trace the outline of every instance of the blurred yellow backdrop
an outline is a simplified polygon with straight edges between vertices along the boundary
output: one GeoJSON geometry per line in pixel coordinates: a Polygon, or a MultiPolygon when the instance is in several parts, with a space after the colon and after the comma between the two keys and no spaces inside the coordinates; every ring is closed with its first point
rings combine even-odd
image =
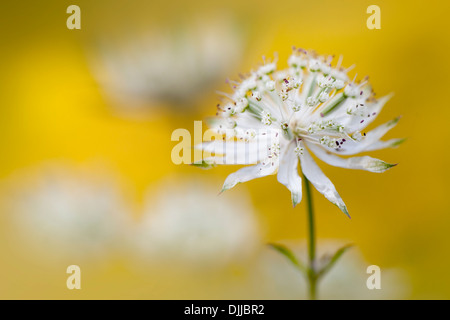
{"type": "MultiPolygon", "coordinates": [[[[258,1],[88,1],[78,0],[20,4],[10,1],[2,5],[0,57],[0,139],[2,148],[0,178],[4,183],[1,200],[6,203],[9,197],[8,182],[17,174],[54,161],[79,166],[99,163],[113,173],[137,216],[148,188],[169,177],[191,176],[214,179],[219,192],[223,179],[236,168],[222,167],[206,171],[187,166],[177,166],[171,163],[170,152],[175,143],[169,138],[175,128],[193,129],[193,122],[214,114],[217,101],[215,90],[227,90],[224,79],[249,70],[260,62],[263,55],[270,57],[277,51],[282,66],[294,45],[324,54],[343,54],[346,67],[355,63],[358,76],[368,75],[378,96],[395,93],[377,120],[378,124],[402,114],[401,123],[389,134],[389,138],[405,136],[408,140],[400,148],[374,152],[374,156],[399,165],[383,175],[321,166],[343,197],[352,216],[351,221],[318,193],[314,193],[317,215],[318,236],[322,239],[339,239],[356,244],[367,262],[385,268],[400,268],[412,286],[405,298],[450,298],[450,277],[447,271],[450,267],[450,205],[448,199],[450,173],[446,143],[450,137],[450,128],[445,121],[450,115],[446,94],[450,84],[450,65],[447,56],[450,46],[450,28],[447,22],[448,3],[444,1],[305,1],[262,2],[258,1]],[[242,39],[242,51],[237,61],[218,82],[199,94],[192,103],[179,109],[160,101],[148,111],[123,112],[114,107],[105,96],[92,71],[91,53],[100,41],[122,38],[147,29],[154,33],[188,24],[193,19],[209,22],[225,16],[232,20],[242,39]],[[75,3],[81,8],[82,30],[68,30],[66,7],[75,3]],[[381,30],[368,30],[366,7],[376,3],[381,9],[381,30]]],[[[258,289],[246,287],[249,271],[242,267],[232,267],[217,275],[189,276],[155,268],[150,273],[130,272],[123,255],[112,256],[106,265],[83,268],[83,289],[70,291],[65,286],[67,261],[57,262],[50,267],[19,253],[7,221],[8,209],[3,205],[1,220],[0,298],[259,298],[258,289]],[[229,289],[234,283],[239,290],[229,289]]],[[[227,192],[236,193],[247,189],[262,226],[263,242],[304,239],[306,234],[304,203],[292,210],[288,191],[271,176],[250,182],[227,192]]]]}

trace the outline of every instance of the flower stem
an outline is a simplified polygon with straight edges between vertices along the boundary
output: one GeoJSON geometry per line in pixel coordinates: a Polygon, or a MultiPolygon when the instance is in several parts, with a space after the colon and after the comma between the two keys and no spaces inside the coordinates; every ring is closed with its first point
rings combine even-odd
{"type": "Polygon", "coordinates": [[[308,179],[303,175],[305,185],[305,189],[307,205],[308,232],[308,251],[309,263],[308,274],[309,296],[310,300],[316,300],[317,296],[317,287],[316,264],[316,241],[315,230],[314,211],[312,198],[311,185],[308,179]]]}

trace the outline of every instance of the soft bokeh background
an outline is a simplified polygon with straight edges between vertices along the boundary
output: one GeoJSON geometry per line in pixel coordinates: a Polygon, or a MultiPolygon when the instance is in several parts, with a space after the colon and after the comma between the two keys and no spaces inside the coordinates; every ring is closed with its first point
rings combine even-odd
{"type": "Polygon", "coordinates": [[[7,2],[1,4],[0,83],[1,199],[0,232],[0,298],[173,298],[304,298],[304,284],[284,259],[263,246],[270,241],[292,243],[300,248],[306,234],[304,202],[292,210],[289,192],[272,177],[249,182],[217,197],[224,178],[236,168],[223,167],[205,171],[188,166],[177,166],[171,163],[171,132],[178,127],[193,130],[193,122],[215,113],[216,90],[228,90],[224,80],[251,69],[265,56],[279,53],[281,67],[294,45],[326,54],[343,54],[345,67],[355,63],[358,76],[369,75],[377,96],[395,92],[376,122],[380,123],[403,114],[400,124],[388,136],[409,138],[399,149],[377,151],[374,156],[400,165],[382,175],[322,166],[346,202],[352,217],[351,221],[315,191],[318,236],[334,243],[355,243],[354,252],[343,259],[342,266],[352,264],[351,255],[360,255],[350,269],[356,274],[336,275],[330,284],[338,283],[331,292],[324,292],[324,298],[450,298],[450,219],[448,150],[450,110],[446,94],[450,84],[448,5],[446,1],[292,1],[274,2],[248,1],[79,1],[7,2]],[[364,270],[370,263],[382,267],[382,293],[373,294],[364,288],[364,270]],[[66,289],[67,265],[78,264],[82,271],[82,290],[66,289]],[[71,4],[80,5],[82,30],[66,29],[66,8],[71,4]],[[366,29],[366,8],[373,3],[381,7],[381,30],[366,29]],[[193,213],[194,220],[179,217],[182,210],[193,213]],[[157,85],[146,91],[149,76],[157,85]],[[157,216],[145,223],[147,213],[157,216]],[[215,208],[235,213],[229,216],[215,208]],[[144,83],[144,89],[132,90],[144,83]],[[217,219],[207,216],[210,211],[217,219]]]}

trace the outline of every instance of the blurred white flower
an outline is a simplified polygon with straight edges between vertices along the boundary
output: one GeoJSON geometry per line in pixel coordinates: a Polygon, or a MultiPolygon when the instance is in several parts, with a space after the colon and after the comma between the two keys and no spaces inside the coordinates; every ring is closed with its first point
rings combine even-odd
{"type": "Polygon", "coordinates": [[[340,59],[334,67],[331,66],[332,57],[319,56],[314,52],[295,49],[288,61],[288,69],[277,70],[276,61],[268,62],[246,76],[239,82],[230,82],[234,93],[225,95],[223,104],[218,105],[217,117],[210,122],[212,126],[223,138],[201,144],[203,149],[217,155],[206,160],[210,163],[223,164],[226,160],[239,158],[231,164],[256,164],[241,169],[228,176],[223,186],[223,191],[232,188],[239,183],[277,173],[278,181],[290,189],[293,206],[297,205],[302,199],[302,180],[298,172],[299,163],[302,172],[318,191],[348,215],[347,208],[330,179],[326,177],[310,154],[311,152],[324,162],[333,166],[351,169],[358,169],[373,172],[383,172],[395,165],[368,156],[345,158],[340,157],[396,146],[403,141],[402,139],[380,140],[384,135],[397,124],[399,117],[365,133],[366,127],[373,122],[390,96],[375,99],[371,86],[366,78],[360,82],[350,81],[346,73],[352,68],[343,69],[340,59]]]}
{"type": "MultiPolygon", "coordinates": [[[[381,289],[368,289],[366,282],[371,274],[367,274],[367,267],[375,263],[366,263],[357,247],[353,247],[346,251],[333,267],[324,276],[319,282],[318,291],[320,299],[324,300],[331,299],[407,299],[410,293],[411,285],[409,278],[404,270],[395,268],[384,268],[380,265],[381,275],[381,289]]],[[[258,282],[259,278],[267,279],[258,290],[265,293],[263,298],[272,299],[310,299],[307,295],[307,283],[298,270],[287,259],[280,259],[280,254],[274,250],[266,249],[257,263],[253,281],[258,282]]],[[[332,255],[343,244],[338,241],[321,241],[319,253],[332,255]]],[[[305,244],[294,244],[289,246],[295,254],[305,260],[306,256],[305,244]]]]}
{"type": "Polygon", "coordinates": [[[156,104],[167,104],[173,107],[182,106],[193,106],[195,99],[209,91],[236,63],[242,51],[241,35],[228,16],[213,20],[203,18],[192,21],[175,29],[154,29],[140,36],[134,35],[125,40],[107,41],[104,38],[92,61],[92,65],[94,73],[106,94],[119,106],[132,107],[143,107],[156,104]]]}
{"type": "Polygon", "coordinates": [[[199,269],[224,266],[230,263],[248,259],[260,242],[260,229],[252,207],[246,198],[241,195],[219,196],[215,192],[212,184],[196,178],[191,180],[168,180],[149,192],[144,213],[135,233],[135,251],[139,258],[157,264],[166,264],[188,266],[199,269]]]}
{"type": "Polygon", "coordinates": [[[71,258],[75,261],[82,259],[97,259],[109,253],[119,244],[129,225],[129,213],[117,186],[112,178],[95,173],[90,170],[82,170],[70,167],[57,165],[43,168],[32,172],[20,173],[6,183],[6,190],[9,196],[7,209],[14,228],[14,237],[19,238],[24,245],[43,257],[51,256],[57,259],[71,258]]]}

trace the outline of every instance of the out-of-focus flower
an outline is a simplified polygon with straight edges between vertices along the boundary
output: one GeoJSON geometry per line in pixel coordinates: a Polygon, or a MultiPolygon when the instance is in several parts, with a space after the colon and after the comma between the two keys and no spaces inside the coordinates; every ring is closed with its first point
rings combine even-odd
{"type": "MultiPolygon", "coordinates": [[[[411,289],[411,283],[404,270],[395,268],[384,268],[380,265],[381,275],[381,289],[369,289],[366,282],[372,273],[367,273],[367,268],[374,263],[367,263],[358,248],[352,246],[324,276],[319,283],[318,290],[321,299],[407,299],[411,289]]],[[[308,299],[305,289],[308,285],[304,278],[300,276],[299,271],[287,260],[279,259],[279,254],[272,250],[265,250],[255,268],[253,281],[258,282],[259,276],[268,280],[261,285],[260,291],[266,293],[265,298],[270,299],[308,299]]],[[[335,252],[337,248],[342,247],[342,243],[331,241],[321,241],[319,253],[331,255],[335,252]]],[[[306,258],[305,244],[294,244],[290,246],[297,256],[306,258]]]]}
{"type": "Polygon", "coordinates": [[[13,226],[14,234],[14,239],[20,239],[25,246],[41,256],[59,259],[69,258],[75,261],[82,259],[97,259],[108,254],[118,246],[127,228],[130,224],[127,207],[124,203],[122,195],[112,179],[97,173],[65,166],[56,165],[43,168],[36,172],[20,173],[5,184],[6,192],[9,196],[7,210],[13,226]]]}
{"type": "Polygon", "coordinates": [[[210,183],[199,180],[177,180],[164,182],[149,194],[143,216],[135,231],[135,252],[142,261],[148,260],[156,265],[161,264],[180,265],[200,269],[224,266],[230,263],[244,260],[253,255],[255,249],[260,241],[258,223],[251,205],[243,196],[218,197],[210,183]]]}
{"type": "Polygon", "coordinates": [[[122,41],[112,42],[103,41],[96,54],[92,64],[93,70],[106,94],[119,106],[132,107],[142,107],[158,104],[164,104],[172,107],[187,106],[193,106],[197,98],[211,89],[235,64],[242,50],[242,43],[236,27],[230,20],[224,18],[213,21],[203,19],[180,26],[176,30],[160,28],[139,36],[134,36],[122,41]]]}
{"type": "Polygon", "coordinates": [[[313,152],[318,158],[331,165],[351,169],[359,169],[374,172],[383,172],[395,165],[368,156],[345,158],[340,157],[375,150],[397,146],[403,139],[380,140],[386,132],[397,124],[399,117],[365,133],[366,127],[375,119],[390,96],[375,99],[372,89],[366,78],[362,82],[349,81],[347,74],[350,68],[341,68],[341,58],[333,68],[331,65],[332,57],[319,56],[315,53],[296,48],[288,60],[289,68],[277,71],[276,61],[268,62],[239,81],[231,84],[235,92],[231,95],[225,94],[224,104],[218,105],[217,117],[211,120],[211,126],[224,138],[202,144],[202,149],[217,155],[205,161],[210,164],[221,163],[245,164],[256,163],[256,165],[243,168],[228,176],[222,190],[227,190],[242,182],[277,173],[278,181],[287,187],[291,192],[293,206],[302,200],[302,181],[297,169],[300,160],[301,170],[308,180],[330,201],[348,215],[347,208],[331,181],[327,178],[313,159],[309,152],[313,152]]]}

